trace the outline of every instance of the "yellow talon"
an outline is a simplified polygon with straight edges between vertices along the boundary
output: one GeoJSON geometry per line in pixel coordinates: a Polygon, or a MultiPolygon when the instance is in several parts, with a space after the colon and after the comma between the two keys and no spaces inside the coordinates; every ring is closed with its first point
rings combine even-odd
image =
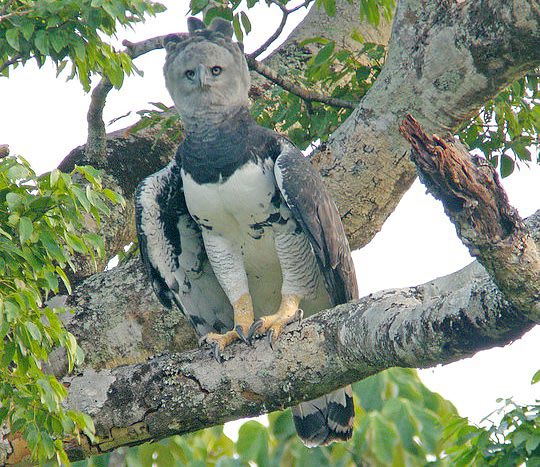
{"type": "Polygon", "coordinates": [[[282,297],[282,301],[278,310],[275,314],[261,317],[252,324],[249,330],[248,339],[250,342],[255,334],[261,335],[268,332],[271,345],[275,342],[285,326],[293,322],[298,321],[302,318],[302,312],[299,308],[301,297],[294,295],[287,295],[282,297]]]}
{"type": "Polygon", "coordinates": [[[234,329],[223,334],[213,333],[208,333],[199,340],[199,344],[205,343],[211,346],[214,358],[221,363],[221,352],[229,345],[233,342],[240,339],[247,343],[246,336],[253,322],[254,316],[251,296],[248,294],[244,294],[233,304],[234,318],[234,329]]]}

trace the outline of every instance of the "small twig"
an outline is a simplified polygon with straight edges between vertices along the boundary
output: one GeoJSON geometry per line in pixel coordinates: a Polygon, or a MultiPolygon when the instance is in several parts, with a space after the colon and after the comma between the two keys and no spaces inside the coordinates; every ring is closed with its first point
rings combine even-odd
{"type": "Polygon", "coordinates": [[[0,16],[3,16],[11,5],[12,4],[14,0],[8,0],[0,12],[0,16]]]}
{"type": "Polygon", "coordinates": [[[325,96],[306,89],[301,86],[286,79],[281,76],[274,70],[251,57],[247,56],[247,61],[250,68],[284,89],[301,98],[307,102],[320,102],[334,107],[354,109],[359,103],[338,98],[334,98],[329,96],[325,96]]]}
{"type": "MultiPolygon", "coordinates": [[[[151,38],[135,43],[125,40],[122,43],[126,48],[125,52],[133,59],[138,57],[150,51],[160,49],[164,47],[164,42],[165,38],[171,36],[170,34],[168,35],[164,35],[151,38]]],[[[179,33],[173,35],[180,37],[188,34],[186,33],[179,33]]]]}
{"type": "Polygon", "coordinates": [[[11,17],[16,16],[20,16],[29,14],[32,10],[27,10],[21,9],[5,14],[4,14],[7,10],[7,6],[6,6],[0,15],[0,23],[5,20],[10,18],[11,17]]]}
{"type": "Polygon", "coordinates": [[[103,111],[108,93],[113,87],[110,81],[107,77],[103,77],[98,84],[92,91],[90,105],[87,113],[88,133],[86,147],[86,156],[89,162],[93,163],[99,167],[105,162],[106,156],[106,130],[103,118],[103,111]]]}
{"type": "MultiPolygon", "coordinates": [[[[107,77],[103,77],[92,92],[90,105],[87,113],[88,133],[86,147],[86,154],[88,161],[99,166],[105,163],[106,157],[106,127],[103,118],[103,111],[105,106],[107,95],[113,86],[107,77]]],[[[133,59],[138,57],[150,51],[163,48],[165,35],[134,43],[126,40],[122,42],[126,48],[124,52],[133,59]]]]}
{"type": "Polygon", "coordinates": [[[305,7],[306,8],[308,7],[310,3],[312,3],[313,0],[306,0],[301,4],[288,10],[289,15],[290,14],[295,12],[305,7]]]}
{"type": "Polygon", "coordinates": [[[288,20],[288,16],[303,7],[307,7],[313,0],[307,0],[298,6],[291,9],[288,9],[277,0],[270,0],[270,2],[276,5],[280,8],[282,12],[282,16],[280,24],[271,36],[257,49],[253,52],[249,54],[249,57],[253,58],[257,57],[267,50],[270,45],[280,36],[288,20]]]}
{"type": "Polygon", "coordinates": [[[270,37],[257,49],[248,56],[255,58],[267,50],[268,48],[281,34],[285,25],[286,25],[288,17],[288,13],[282,9],[282,16],[281,21],[278,27],[270,37]]]}
{"type": "Polygon", "coordinates": [[[9,60],[8,60],[0,65],[0,73],[7,68],[12,65],[20,61],[22,57],[20,56],[22,55],[17,55],[15,56],[9,60]]]}

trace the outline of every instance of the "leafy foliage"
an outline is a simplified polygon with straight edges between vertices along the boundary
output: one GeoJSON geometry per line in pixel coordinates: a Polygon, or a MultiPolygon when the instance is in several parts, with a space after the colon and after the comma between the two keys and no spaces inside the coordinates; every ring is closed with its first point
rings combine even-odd
{"type": "MultiPolygon", "coordinates": [[[[313,43],[322,46],[313,57],[306,48],[303,59],[307,61],[306,70],[289,70],[288,78],[300,84],[307,89],[322,89],[325,95],[351,101],[359,101],[371,86],[382,68],[385,50],[383,46],[372,43],[363,43],[361,49],[357,52],[345,49],[338,49],[333,41],[320,37],[305,41],[301,44],[304,48],[313,43]]],[[[338,108],[316,102],[306,101],[275,86],[268,95],[264,95],[253,104],[252,111],[253,115],[261,125],[277,129],[285,133],[299,148],[304,149],[317,140],[326,141],[331,133],[350,115],[352,109],[338,108]]]]}
{"type": "MultiPolygon", "coordinates": [[[[251,30],[251,24],[248,14],[240,7],[245,5],[239,0],[190,0],[190,6],[191,14],[195,15],[204,11],[204,22],[209,25],[213,18],[220,17],[232,22],[234,32],[239,41],[243,41],[245,34],[249,34],[251,30]]],[[[378,26],[382,16],[387,20],[391,20],[395,6],[395,0],[359,0],[359,18],[367,21],[375,26],[378,26]]],[[[307,7],[314,1],[317,8],[324,8],[325,12],[330,16],[335,16],[336,12],[336,0],[304,0],[304,6],[307,7]]],[[[291,0],[276,0],[267,4],[276,3],[286,10],[290,3],[294,3],[294,9],[298,3],[291,0]]],[[[247,8],[250,9],[261,2],[259,0],[246,0],[247,8]]],[[[351,4],[353,0],[348,0],[351,4]]]]}
{"type": "Polygon", "coordinates": [[[540,123],[540,81],[538,74],[532,74],[517,81],[503,91],[493,100],[486,105],[479,114],[471,120],[459,134],[461,140],[468,145],[470,149],[476,149],[482,152],[491,163],[498,168],[503,177],[509,176],[520,162],[529,163],[532,158],[530,146],[538,147],[539,143],[540,123]]]}
{"type": "Polygon", "coordinates": [[[478,465],[495,466],[506,465],[510,466],[519,465],[540,465],[540,404],[533,404],[522,406],[514,403],[511,399],[506,399],[502,408],[498,412],[503,414],[499,424],[494,424],[488,428],[481,428],[469,425],[465,419],[459,418],[445,428],[445,434],[457,437],[455,445],[448,449],[447,454],[453,465],[466,466],[478,465]]]}
{"type": "Polygon", "coordinates": [[[162,5],[146,0],[47,0],[43,1],[25,0],[6,1],[0,9],[0,71],[8,77],[10,67],[34,58],[40,67],[47,59],[51,59],[60,73],[69,62],[72,64],[71,77],[77,76],[85,89],[89,90],[91,73],[98,72],[108,77],[113,85],[118,87],[122,85],[124,74],[130,74],[132,70],[131,58],[124,53],[118,53],[102,38],[115,35],[119,25],[127,26],[143,20],[146,14],[152,15],[165,9],[162,5]]]}
{"type": "Polygon", "coordinates": [[[70,175],[56,170],[38,177],[23,158],[8,157],[0,161],[0,339],[0,423],[8,422],[12,433],[19,432],[25,438],[33,455],[42,462],[55,456],[57,461],[68,463],[61,441],[68,435],[77,437],[81,431],[92,438],[94,429],[92,421],[87,415],[66,409],[61,405],[68,391],[54,376],[43,373],[43,364],[55,348],[63,347],[67,355],[69,372],[83,359],[82,351],[78,346],[73,335],[66,330],[61,320],[65,308],[49,306],[46,302],[50,295],[59,292],[61,284],[70,292],[70,284],[64,269],[73,267],[72,258],[75,253],[93,256],[104,252],[103,240],[94,233],[80,234],[87,214],[99,221],[101,214],[110,212],[107,199],[117,202],[123,201],[118,195],[101,187],[99,173],[90,167],[76,167],[70,175]],[[73,181],[74,176],[87,182],[85,187],[73,181]]]}

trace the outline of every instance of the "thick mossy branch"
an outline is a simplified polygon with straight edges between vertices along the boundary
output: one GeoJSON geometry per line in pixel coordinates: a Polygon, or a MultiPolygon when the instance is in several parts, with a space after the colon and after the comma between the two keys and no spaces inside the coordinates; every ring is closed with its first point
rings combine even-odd
{"type": "Polygon", "coordinates": [[[280,409],[317,396],[394,366],[419,368],[450,362],[472,355],[479,350],[509,343],[534,326],[533,315],[522,312],[508,303],[481,266],[475,262],[461,271],[416,287],[379,292],[354,302],[321,312],[299,325],[295,324],[282,335],[272,350],[265,339],[257,340],[251,348],[242,342],[226,348],[224,364],[217,363],[206,349],[174,354],[162,354],[143,363],[96,371],[89,368],[64,381],[70,386],[68,407],[85,411],[93,417],[100,437],[98,442],[81,447],[70,453],[75,457],[82,457],[127,445],[158,439],[174,434],[183,434],[231,420],[280,409]]]}
{"type": "Polygon", "coordinates": [[[444,140],[435,135],[428,137],[414,118],[409,115],[403,121],[400,130],[413,147],[411,158],[417,167],[420,179],[434,197],[442,201],[445,211],[455,226],[460,238],[473,256],[477,257],[492,277],[508,300],[521,310],[534,311],[540,319],[540,256],[536,246],[523,221],[515,209],[510,204],[494,167],[483,158],[470,156],[463,146],[453,139],[444,140]]]}

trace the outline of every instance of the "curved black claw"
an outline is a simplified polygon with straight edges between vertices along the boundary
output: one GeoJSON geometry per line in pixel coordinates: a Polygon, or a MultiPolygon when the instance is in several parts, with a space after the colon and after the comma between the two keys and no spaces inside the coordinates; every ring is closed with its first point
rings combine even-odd
{"type": "Polygon", "coordinates": [[[249,345],[251,345],[251,342],[248,337],[246,337],[241,326],[239,325],[238,324],[235,328],[235,330],[238,335],[243,342],[249,345]]]}
{"type": "Polygon", "coordinates": [[[214,341],[211,345],[211,354],[216,361],[221,364],[223,361],[220,350],[219,345],[215,342],[214,341]]]}
{"type": "Polygon", "coordinates": [[[257,331],[263,326],[263,320],[260,318],[253,322],[248,331],[247,339],[251,345],[254,336],[257,331]]]}
{"type": "Polygon", "coordinates": [[[303,317],[303,310],[299,308],[296,312],[295,316],[295,320],[299,321],[298,322],[298,324],[301,324],[303,317]]]}
{"type": "Polygon", "coordinates": [[[274,350],[273,342],[274,330],[272,329],[270,329],[267,334],[267,340],[269,344],[271,349],[274,350]]]}

